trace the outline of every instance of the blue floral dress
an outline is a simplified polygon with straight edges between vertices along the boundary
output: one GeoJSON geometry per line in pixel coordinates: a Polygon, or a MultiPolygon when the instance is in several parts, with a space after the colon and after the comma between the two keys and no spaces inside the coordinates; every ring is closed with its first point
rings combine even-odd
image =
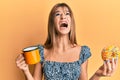
{"type": "Polygon", "coordinates": [[[80,76],[81,70],[81,64],[85,62],[91,55],[90,48],[87,46],[83,46],[81,47],[80,56],[79,60],[72,62],[61,62],[49,61],[45,61],[44,56],[44,47],[40,45],[38,47],[40,51],[41,59],[40,63],[43,65],[43,71],[45,79],[46,80],[78,80],[80,76]]]}

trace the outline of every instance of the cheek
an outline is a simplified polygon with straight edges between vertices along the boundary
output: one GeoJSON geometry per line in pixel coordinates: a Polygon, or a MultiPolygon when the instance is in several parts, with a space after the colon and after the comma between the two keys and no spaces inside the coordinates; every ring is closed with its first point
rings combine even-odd
{"type": "Polygon", "coordinates": [[[57,27],[57,20],[55,19],[53,24],[54,24],[55,27],[57,27]]]}
{"type": "Polygon", "coordinates": [[[72,22],[71,24],[71,18],[68,19],[69,23],[68,21],[69,25],[70,26],[68,26],[71,31],[72,22]]]}
{"type": "Polygon", "coordinates": [[[58,22],[60,21],[56,18],[54,20],[54,26],[56,30],[58,30],[59,24],[58,22]]]}
{"type": "Polygon", "coordinates": [[[67,19],[70,25],[71,25],[71,18],[69,16],[67,19]]]}
{"type": "Polygon", "coordinates": [[[57,18],[55,18],[54,21],[55,26],[57,26],[59,22],[59,19],[57,18]]]}

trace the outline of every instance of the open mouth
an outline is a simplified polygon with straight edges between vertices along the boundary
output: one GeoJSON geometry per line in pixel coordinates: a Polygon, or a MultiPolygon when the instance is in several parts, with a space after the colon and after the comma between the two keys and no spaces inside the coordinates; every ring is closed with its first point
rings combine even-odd
{"type": "Polygon", "coordinates": [[[68,27],[68,24],[67,23],[64,23],[60,24],[60,27],[68,27]]]}

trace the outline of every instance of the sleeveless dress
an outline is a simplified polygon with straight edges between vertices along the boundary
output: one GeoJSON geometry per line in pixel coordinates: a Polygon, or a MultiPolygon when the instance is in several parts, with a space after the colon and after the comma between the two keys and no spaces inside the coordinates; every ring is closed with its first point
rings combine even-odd
{"type": "Polygon", "coordinates": [[[72,62],[61,62],[49,61],[45,61],[44,56],[44,47],[40,45],[38,47],[40,52],[41,60],[40,62],[43,66],[43,71],[44,77],[45,79],[43,80],[78,80],[80,76],[81,70],[81,64],[85,62],[91,55],[90,48],[87,46],[83,46],[81,47],[80,56],[79,60],[72,62]]]}

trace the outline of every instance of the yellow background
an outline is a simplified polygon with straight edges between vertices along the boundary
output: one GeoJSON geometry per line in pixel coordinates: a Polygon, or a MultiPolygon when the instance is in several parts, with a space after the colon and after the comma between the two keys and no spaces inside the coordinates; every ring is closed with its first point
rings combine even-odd
{"type": "MultiPolygon", "coordinates": [[[[15,59],[18,54],[22,52],[21,50],[25,47],[27,46],[39,44],[43,44],[46,39],[47,33],[47,23],[48,15],[50,11],[53,6],[54,5],[59,2],[66,2],[72,9],[75,17],[76,25],[76,30],[78,43],[81,45],[87,45],[91,48],[92,56],[89,60],[88,72],[89,78],[96,71],[103,62],[101,58],[101,51],[103,47],[110,45],[115,45],[120,46],[120,18],[120,1],[118,0],[0,0],[0,80],[25,80],[24,76],[20,70],[16,67],[15,63],[15,59]]],[[[108,78],[103,78],[100,80],[119,80],[120,78],[120,59],[119,61],[119,65],[117,69],[115,74],[112,77],[108,78]]]]}

